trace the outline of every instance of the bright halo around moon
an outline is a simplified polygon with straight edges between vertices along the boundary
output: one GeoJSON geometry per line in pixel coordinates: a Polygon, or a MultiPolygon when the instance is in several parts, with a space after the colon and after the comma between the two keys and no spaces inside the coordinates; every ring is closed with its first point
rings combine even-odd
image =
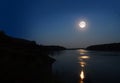
{"type": "Polygon", "coordinates": [[[85,28],[86,26],[86,22],[85,21],[81,21],[79,24],[80,29],[81,28],[85,28]]]}

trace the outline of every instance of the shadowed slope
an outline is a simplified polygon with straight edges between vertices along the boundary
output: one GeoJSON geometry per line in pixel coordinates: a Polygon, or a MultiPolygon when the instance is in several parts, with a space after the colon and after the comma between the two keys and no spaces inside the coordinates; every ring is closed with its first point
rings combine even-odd
{"type": "Polygon", "coordinates": [[[15,38],[7,36],[4,32],[1,31],[0,34],[0,80],[11,80],[15,81],[24,82],[25,80],[36,83],[37,82],[48,83],[49,80],[49,83],[53,80],[51,80],[52,68],[52,64],[55,60],[47,55],[49,55],[51,53],[56,51],[65,49],[65,48],[57,46],[47,46],[37,45],[34,41],[30,41],[23,39],[15,38]]]}

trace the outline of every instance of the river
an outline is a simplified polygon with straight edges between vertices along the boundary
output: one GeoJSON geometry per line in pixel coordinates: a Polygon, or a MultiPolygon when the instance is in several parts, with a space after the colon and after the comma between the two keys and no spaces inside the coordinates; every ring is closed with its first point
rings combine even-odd
{"type": "Polygon", "coordinates": [[[79,50],[70,50],[62,51],[61,53],[53,55],[52,57],[56,59],[56,60],[53,65],[53,72],[56,77],[58,81],[58,83],[120,83],[120,52],[105,52],[89,51],[81,49],[79,50]]]}

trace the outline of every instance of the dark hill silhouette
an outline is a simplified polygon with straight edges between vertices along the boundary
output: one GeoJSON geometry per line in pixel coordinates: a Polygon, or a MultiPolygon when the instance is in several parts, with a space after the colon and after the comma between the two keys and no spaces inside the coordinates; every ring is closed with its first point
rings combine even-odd
{"type": "Polygon", "coordinates": [[[51,76],[52,70],[52,64],[55,60],[47,55],[56,51],[64,50],[65,49],[64,47],[56,46],[49,46],[37,45],[36,42],[18,38],[14,38],[7,35],[2,31],[0,31],[0,80],[12,80],[12,82],[16,82],[14,81],[21,83],[26,82],[25,80],[35,83],[37,82],[42,83],[49,83],[47,82],[51,83],[52,80],[49,78],[53,77],[51,76]]]}
{"type": "Polygon", "coordinates": [[[53,51],[57,50],[55,51],[61,50],[65,50],[65,48],[60,46],[49,46],[37,45],[35,41],[29,41],[24,39],[16,38],[11,37],[6,35],[2,30],[0,33],[0,46],[12,48],[23,49],[38,49],[52,51],[53,49],[53,51]]]}
{"type": "Polygon", "coordinates": [[[103,51],[120,51],[120,43],[112,43],[110,44],[106,44],[94,45],[87,47],[86,49],[90,50],[103,51]]]}

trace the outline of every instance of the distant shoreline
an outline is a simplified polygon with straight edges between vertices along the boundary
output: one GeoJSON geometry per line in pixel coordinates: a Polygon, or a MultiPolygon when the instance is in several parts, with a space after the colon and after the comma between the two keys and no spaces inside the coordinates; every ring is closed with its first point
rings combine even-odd
{"type": "Polygon", "coordinates": [[[105,44],[93,45],[87,47],[86,50],[101,51],[113,51],[120,52],[120,43],[111,43],[109,44],[105,44]]]}

